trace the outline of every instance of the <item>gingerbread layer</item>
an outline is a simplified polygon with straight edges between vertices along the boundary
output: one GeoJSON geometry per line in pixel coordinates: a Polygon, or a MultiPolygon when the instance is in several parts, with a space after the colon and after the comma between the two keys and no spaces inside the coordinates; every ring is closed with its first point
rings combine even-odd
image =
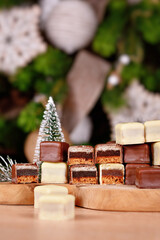
{"type": "Polygon", "coordinates": [[[97,184],[98,182],[96,177],[81,177],[79,178],[74,178],[70,179],[70,184],[97,184]]]}
{"type": "Polygon", "coordinates": [[[38,183],[38,176],[18,176],[16,182],[17,183],[38,183]]]}
{"type": "Polygon", "coordinates": [[[101,184],[124,184],[123,176],[102,176],[101,184]]]}
{"type": "Polygon", "coordinates": [[[108,157],[102,156],[104,157],[99,156],[97,157],[96,158],[96,163],[100,164],[111,163],[122,163],[122,160],[120,156],[106,156],[108,157]]]}
{"type": "Polygon", "coordinates": [[[68,160],[68,164],[71,165],[85,164],[86,165],[94,165],[93,158],[92,159],[80,158],[69,158],[68,160]]]}

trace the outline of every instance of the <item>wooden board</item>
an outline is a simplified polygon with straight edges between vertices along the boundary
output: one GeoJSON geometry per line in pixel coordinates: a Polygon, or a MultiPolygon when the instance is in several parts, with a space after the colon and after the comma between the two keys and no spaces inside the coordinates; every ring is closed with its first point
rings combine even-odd
{"type": "MultiPolygon", "coordinates": [[[[98,185],[80,185],[78,186],[66,184],[59,184],[68,188],[70,194],[75,195],[76,199],[76,205],[82,207],[86,208],[99,210],[118,211],[160,211],[160,189],[139,189],[134,186],[121,185],[117,186],[113,185],[108,185],[104,186],[98,185]]],[[[23,205],[32,205],[34,202],[34,187],[42,184],[20,184],[0,183],[0,204],[23,205]]]]}

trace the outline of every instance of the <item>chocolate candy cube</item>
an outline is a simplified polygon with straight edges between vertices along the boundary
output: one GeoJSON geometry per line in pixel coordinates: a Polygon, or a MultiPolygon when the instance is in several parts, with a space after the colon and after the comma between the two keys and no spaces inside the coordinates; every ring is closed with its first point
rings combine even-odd
{"type": "Polygon", "coordinates": [[[62,195],[48,195],[40,197],[39,202],[39,208],[38,215],[39,219],[43,220],[47,220],[56,221],[73,219],[75,215],[75,197],[72,195],[66,195],[60,194],[62,195]]]}
{"type": "Polygon", "coordinates": [[[146,142],[156,142],[160,141],[160,120],[155,120],[153,121],[147,121],[144,123],[145,131],[145,138],[146,142]]]}
{"type": "Polygon", "coordinates": [[[64,194],[62,195],[68,194],[68,189],[66,187],[54,185],[44,185],[42,186],[38,186],[34,188],[34,208],[39,208],[39,200],[42,196],[51,195],[59,195],[64,194]]]}
{"type": "Polygon", "coordinates": [[[38,168],[36,164],[24,163],[26,164],[16,164],[12,165],[12,183],[38,183],[38,168]]]}
{"type": "Polygon", "coordinates": [[[122,147],[116,143],[110,142],[111,143],[103,144],[99,144],[95,146],[95,163],[99,164],[108,163],[122,163],[123,159],[122,158],[122,147]]]}
{"type": "Polygon", "coordinates": [[[160,188],[160,167],[146,167],[142,168],[137,168],[136,171],[136,179],[135,183],[138,188],[160,188]]]}
{"type": "Polygon", "coordinates": [[[137,122],[133,122],[131,123],[121,123],[117,124],[115,128],[116,136],[116,143],[118,144],[125,145],[136,144],[140,144],[145,142],[144,135],[144,125],[141,123],[137,122]]]}
{"type": "Polygon", "coordinates": [[[135,184],[136,174],[136,169],[140,167],[146,167],[150,165],[148,164],[126,164],[126,169],[125,167],[126,172],[125,177],[125,184],[128,185],[133,185],[135,184]]]}
{"type": "Polygon", "coordinates": [[[138,145],[133,145],[123,146],[124,163],[150,163],[150,149],[148,145],[146,144],[142,144],[138,145]]]}
{"type": "Polygon", "coordinates": [[[40,143],[40,160],[43,162],[67,162],[67,156],[69,145],[68,143],[64,142],[49,141],[45,141],[40,143]]]}
{"type": "Polygon", "coordinates": [[[152,164],[155,165],[160,165],[160,142],[155,142],[157,143],[153,143],[151,147],[152,151],[152,164]]]}
{"type": "Polygon", "coordinates": [[[124,182],[124,165],[122,164],[114,163],[112,164],[100,164],[99,167],[99,180],[100,184],[123,184],[124,182]]]}
{"type": "Polygon", "coordinates": [[[94,184],[98,183],[97,170],[96,166],[88,165],[75,165],[70,167],[70,184],[94,184]]]}
{"type": "Polygon", "coordinates": [[[66,183],[68,182],[67,177],[67,164],[65,163],[55,163],[43,162],[41,166],[41,182],[44,183],[66,183]]]}
{"type": "Polygon", "coordinates": [[[68,150],[68,164],[71,165],[83,164],[92,165],[94,164],[94,148],[91,146],[70,146],[68,150]]]}

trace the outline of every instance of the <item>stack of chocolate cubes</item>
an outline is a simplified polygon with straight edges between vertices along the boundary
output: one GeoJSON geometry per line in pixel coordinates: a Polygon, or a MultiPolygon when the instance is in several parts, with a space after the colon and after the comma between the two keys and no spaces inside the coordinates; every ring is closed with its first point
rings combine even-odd
{"type": "Polygon", "coordinates": [[[95,165],[94,156],[94,148],[91,146],[70,146],[68,150],[68,159],[69,179],[69,183],[72,184],[94,184],[98,183],[98,178],[97,169],[95,165]]]}
{"type": "Polygon", "coordinates": [[[123,184],[124,182],[124,165],[122,164],[123,162],[122,147],[119,145],[113,142],[110,142],[106,144],[99,144],[95,146],[95,163],[99,165],[99,183],[102,184],[123,184]]]}
{"type": "Polygon", "coordinates": [[[142,188],[160,188],[160,120],[153,121],[148,121],[143,124],[138,122],[127,123],[123,123],[117,124],[115,129],[116,131],[116,143],[123,146],[123,157],[124,163],[126,167],[126,171],[125,184],[129,185],[136,184],[137,187],[142,188]],[[150,152],[150,145],[152,150],[150,152]]]}
{"type": "Polygon", "coordinates": [[[45,142],[41,142],[40,147],[40,161],[42,162],[41,167],[41,182],[44,183],[62,183],[60,184],[66,183],[68,182],[67,175],[67,155],[69,144],[65,142],[47,141],[43,141],[45,142]]]}

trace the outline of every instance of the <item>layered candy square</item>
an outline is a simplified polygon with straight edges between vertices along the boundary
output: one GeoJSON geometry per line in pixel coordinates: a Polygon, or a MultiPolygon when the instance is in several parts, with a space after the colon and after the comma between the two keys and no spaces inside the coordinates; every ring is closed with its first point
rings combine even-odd
{"type": "Polygon", "coordinates": [[[75,216],[75,198],[74,196],[69,194],[68,195],[64,195],[60,194],[62,195],[48,195],[40,197],[39,202],[39,208],[38,215],[39,219],[46,220],[50,220],[57,221],[73,219],[75,216]]]}
{"type": "Polygon", "coordinates": [[[128,185],[133,185],[135,184],[136,176],[136,169],[142,167],[147,167],[151,165],[147,164],[141,164],[137,163],[136,165],[136,163],[132,164],[128,163],[130,164],[126,164],[125,171],[125,184],[128,185]]]}
{"type": "Polygon", "coordinates": [[[116,139],[116,143],[118,144],[125,145],[136,144],[140,144],[145,142],[144,135],[144,125],[142,123],[136,122],[133,122],[129,123],[120,123],[115,126],[116,139]]]}
{"type": "Polygon", "coordinates": [[[145,138],[146,142],[156,142],[160,141],[160,120],[155,120],[153,121],[147,121],[144,123],[145,131],[145,138]]]}
{"type": "Polygon", "coordinates": [[[40,143],[40,161],[45,162],[67,162],[67,156],[68,152],[69,144],[65,142],[47,141],[45,141],[40,143]]]}
{"type": "Polygon", "coordinates": [[[124,182],[124,165],[122,164],[114,163],[112,164],[100,164],[99,167],[99,183],[102,184],[123,184],[124,182]]]}
{"type": "Polygon", "coordinates": [[[148,144],[140,144],[138,145],[133,145],[123,146],[123,153],[124,159],[124,163],[150,163],[150,148],[148,144]]]}
{"type": "Polygon", "coordinates": [[[91,146],[86,146],[82,145],[80,146],[70,146],[68,150],[68,164],[71,165],[83,164],[92,165],[94,164],[94,148],[91,146]]]}
{"type": "Polygon", "coordinates": [[[12,165],[12,183],[38,183],[38,168],[36,164],[24,163],[26,164],[16,164],[12,165]]]}
{"type": "Polygon", "coordinates": [[[72,184],[97,184],[98,182],[98,177],[97,170],[96,166],[88,165],[75,165],[70,167],[70,178],[69,183],[72,184]]]}
{"type": "Polygon", "coordinates": [[[67,183],[67,164],[65,163],[55,163],[43,162],[41,166],[41,182],[44,183],[67,183]]]}
{"type": "Polygon", "coordinates": [[[96,164],[111,163],[122,163],[123,159],[122,154],[122,147],[119,145],[113,142],[109,142],[111,143],[101,144],[99,144],[95,146],[95,162],[96,164]]]}

